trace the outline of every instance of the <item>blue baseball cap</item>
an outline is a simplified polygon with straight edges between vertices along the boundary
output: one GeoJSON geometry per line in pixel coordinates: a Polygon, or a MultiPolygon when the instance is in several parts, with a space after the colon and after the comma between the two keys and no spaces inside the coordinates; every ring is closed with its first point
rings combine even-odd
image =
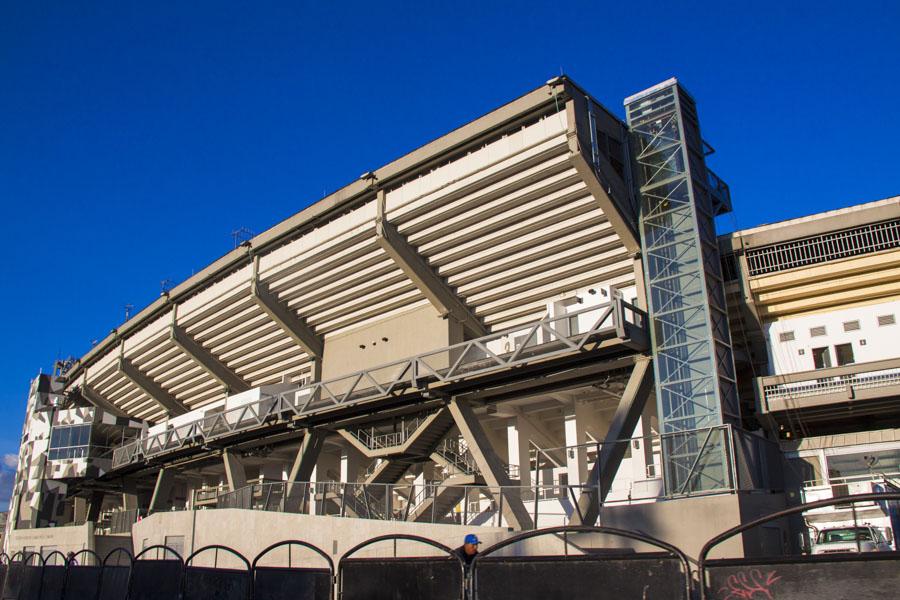
{"type": "Polygon", "coordinates": [[[477,545],[481,543],[477,537],[476,535],[472,534],[467,534],[464,539],[464,543],[467,544],[477,545]]]}

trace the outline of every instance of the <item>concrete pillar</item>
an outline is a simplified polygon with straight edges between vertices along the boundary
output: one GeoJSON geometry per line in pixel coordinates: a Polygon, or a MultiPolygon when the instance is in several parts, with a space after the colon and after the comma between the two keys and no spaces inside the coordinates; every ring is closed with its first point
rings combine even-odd
{"type": "Polygon", "coordinates": [[[583,409],[579,410],[576,402],[565,409],[565,426],[566,464],[569,485],[580,485],[584,483],[587,477],[587,449],[585,445],[588,441],[586,429],[586,424],[581,416],[583,409]]]}
{"type": "Polygon", "coordinates": [[[73,521],[76,523],[83,523],[87,521],[88,501],[86,498],[76,497],[73,500],[73,521]]]}
{"type": "Polygon", "coordinates": [[[124,492],[122,495],[122,506],[123,510],[133,510],[139,508],[139,502],[138,495],[135,493],[124,492]]]}
{"type": "Polygon", "coordinates": [[[232,492],[247,486],[247,482],[245,469],[240,457],[231,451],[225,450],[222,456],[225,469],[225,475],[229,490],[232,492]]]}
{"type": "Polygon", "coordinates": [[[358,451],[352,448],[347,448],[342,451],[340,459],[340,481],[352,483],[356,482],[359,476],[363,459],[363,455],[358,451]]]}
{"type": "Polygon", "coordinates": [[[519,418],[512,418],[507,426],[508,454],[508,463],[511,468],[514,464],[518,470],[518,479],[521,486],[526,487],[531,486],[530,449],[530,441],[519,418]]]}

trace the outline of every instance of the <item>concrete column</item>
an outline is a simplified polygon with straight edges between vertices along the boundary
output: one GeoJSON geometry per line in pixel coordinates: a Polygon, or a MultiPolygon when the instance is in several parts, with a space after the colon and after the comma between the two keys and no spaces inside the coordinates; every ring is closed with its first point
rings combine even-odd
{"type": "Polygon", "coordinates": [[[245,469],[240,457],[231,451],[225,450],[222,456],[225,469],[225,475],[229,490],[232,492],[247,486],[247,482],[245,469]]]}
{"type": "Polygon", "coordinates": [[[122,506],[123,510],[133,510],[139,508],[139,501],[137,493],[133,493],[123,492],[122,495],[122,506]]]}
{"type": "Polygon", "coordinates": [[[363,455],[355,449],[349,448],[342,451],[340,459],[340,481],[352,483],[357,481],[360,472],[363,455]]]}
{"type": "Polygon", "coordinates": [[[87,518],[88,500],[80,497],[75,497],[72,502],[73,508],[73,521],[76,523],[82,523],[86,522],[87,518]]]}
{"type": "Polygon", "coordinates": [[[574,403],[566,408],[565,415],[565,426],[566,464],[569,485],[580,485],[585,482],[587,475],[587,449],[585,445],[588,441],[584,419],[580,417],[582,412],[574,403]]]}
{"type": "Polygon", "coordinates": [[[508,463],[511,468],[514,464],[518,468],[520,485],[526,487],[531,485],[530,450],[530,441],[518,418],[512,418],[507,426],[508,454],[508,463]]]}

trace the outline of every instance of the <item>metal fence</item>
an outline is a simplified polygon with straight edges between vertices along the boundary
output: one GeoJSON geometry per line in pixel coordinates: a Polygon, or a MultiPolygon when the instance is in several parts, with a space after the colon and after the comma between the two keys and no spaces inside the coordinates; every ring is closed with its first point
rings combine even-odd
{"type": "Polygon", "coordinates": [[[12,600],[51,600],[71,598],[90,600],[279,600],[384,599],[397,600],[541,600],[557,597],[585,600],[609,596],[625,600],[653,598],[681,600],[692,598],[727,600],[790,598],[794,600],[834,600],[850,598],[886,598],[900,583],[900,553],[892,551],[871,552],[853,551],[813,554],[779,543],[755,549],[753,532],[777,524],[776,531],[787,533],[794,526],[806,528],[801,516],[839,503],[900,504],[900,493],[877,493],[805,504],[769,514],[719,533],[704,544],[695,563],[679,547],[643,532],[605,527],[548,527],[511,536],[483,549],[466,566],[460,555],[438,541],[413,535],[391,534],[371,538],[349,549],[337,560],[318,547],[301,540],[284,540],[263,550],[252,560],[225,546],[204,546],[183,559],[173,548],[153,545],[134,557],[118,548],[102,559],[82,553],[73,560],[50,560],[32,552],[0,557],[0,598],[12,600]],[[744,537],[742,544],[724,544],[736,535],[744,537]],[[548,544],[532,543],[543,535],[548,544]]]}
{"type": "MultiPolygon", "coordinates": [[[[531,520],[531,527],[566,525],[579,517],[579,500],[585,492],[599,492],[605,507],[716,493],[784,489],[783,456],[777,444],[758,436],[724,425],[686,433],[707,441],[697,454],[704,467],[680,479],[687,483],[676,488],[665,484],[662,454],[684,442],[677,433],[625,439],[611,443],[628,445],[631,452],[636,445],[651,458],[637,478],[621,471],[608,490],[565,482],[565,477],[549,482],[536,481],[532,485],[492,486],[481,483],[465,485],[446,485],[428,482],[418,483],[372,484],[353,482],[269,482],[253,483],[235,491],[219,493],[214,490],[203,490],[205,502],[209,508],[229,508],[396,521],[457,524],[475,526],[509,526],[503,517],[503,508],[511,502],[523,505],[531,520]],[[215,503],[206,500],[215,493],[215,503]]],[[[534,459],[537,465],[554,460],[554,456],[583,454],[584,465],[590,465],[602,454],[604,444],[599,444],[543,449],[534,459]]],[[[541,470],[530,471],[537,477],[541,470]]]]}

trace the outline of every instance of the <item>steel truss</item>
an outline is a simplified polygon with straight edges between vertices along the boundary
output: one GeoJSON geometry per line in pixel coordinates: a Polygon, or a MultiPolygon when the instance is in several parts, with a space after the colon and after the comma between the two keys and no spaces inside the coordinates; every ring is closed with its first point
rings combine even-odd
{"type": "Polygon", "coordinates": [[[611,301],[562,316],[496,332],[489,335],[327,381],[315,382],[276,394],[263,394],[259,400],[167,429],[162,432],[133,440],[114,450],[111,468],[116,469],[188,447],[203,446],[214,441],[221,443],[228,437],[281,422],[297,420],[370,403],[374,404],[389,399],[409,396],[426,398],[428,393],[442,386],[481,378],[549,359],[590,352],[613,345],[624,345],[635,350],[646,349],[646,313],[615,294],[611,301]]]}
{"type": "Polygon", "coordinates": [[[739,407],[723,286],[713,217],[730,208],[727,186],[704,165],[705,146],[700,137],[694,102],[674,80],[627,101],[628,120],[634,142],[641,200],[640,227],[655,364],[657,398],[662,433],[668,435],[663,449],[667,483],[673,493],[683,493],[691,488],[707,489],[724,480],[725,452],[722,442],[696,432],[727,423],[739,423],[739,407]]]}

